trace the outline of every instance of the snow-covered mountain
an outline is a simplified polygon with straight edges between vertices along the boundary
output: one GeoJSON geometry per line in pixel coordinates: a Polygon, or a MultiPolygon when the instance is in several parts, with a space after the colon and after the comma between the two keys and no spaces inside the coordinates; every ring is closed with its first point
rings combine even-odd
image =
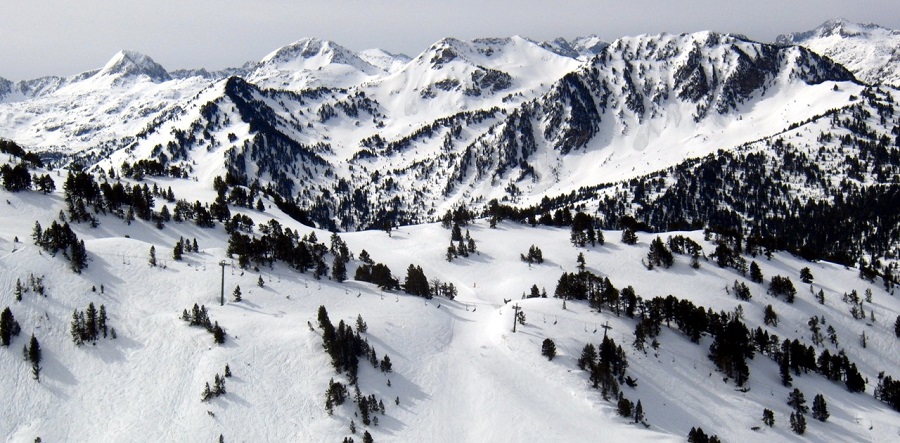
{"type": "Polygon", "coordinates": [[[854,72],[857,78],[867,83],[900,86],[900,31],[885,28],[875,24],[860,24],[849,22],[843,19],[828,20],[817,28],[813,30],[779,36],[776,41],[778,44],[801,45],[831,58],[854,72]]]}
{"type": "MultiPolygon", "coordinates": [[[[682,441],[695,426],[725,441],[791,440],[789,395],[795,388],[805,395],[808,408],[819,393],[825,397],[830,416],[823,423],[806,414],[805,438],[824,441],[891,441],[897,433],[897,412],[874,398],[880,372],[897,377],[894,321],[900,314],[898,298],[877,284],[859,279],[859,270],[825,262],[811,263],[785,253],[738,256],[760,267],[765,283],[754,283],[735,269],[716,266],[717,244],[699,231],[662,234],[687,236],[703,250],[696,269],[685,255],[676,254],[672,268],[646,269],[647,249],[657,234],[639,233],[635,245],[622,241],[622,231],[604,231],[604,245],[575,247],[568,228],[536,227],[505,221],[492,230],[484,219],[465,226],[478,249],[466,258],[445,259],[451,231],[435,224],[340,235],[355,258],[347,262],[351,278],[366,256],[389,267],[400,281],[412,264],[439,286],[453,284],[457,297],[427,299],[352,279],[343,282],[299,270],[285,262],[251,262],[243,269],[222,223],[204,229],[191,220],[161,222],[116,217],[117,210],[94,214],[96,226],[71,220],[66,200],[80,185],[65,185],[67,171],[31,170],[57,183],[55,192],[0,190],[8,208],[0,213],[0,306],[8,308],[21,329],[0,352],[1,395],[15,401],[3,402],[0,437],[15,442],[70,440],[161,441],[262,441],[335,441],[368,433],[377,441],[584,441],[600,435],[607,441],[682,441]],[[740,387],[710,359],[715,328],[712,324],[693,339],[684,312],[695,305],[708,309],[710,319],[740,319],[752,332],[758,328],[769,337],[747,362],[749,379],[740,387]],[[782,340],[796,340],[816,355],[843,357],[868,380],[861,392],[849,392],[843,379],[800,368],[785,387],[779,367],[782,340]],[[622,417],[622,401],[597,387],[592,375],[577,365],[587,343],[601,349],[605,336],[613,340],[628,363],[618,389],[633,406],[640,402],[644,418],[622,417]],[[359,334],[376,354],[359,356],[356,397],[347,371],[336,371],[323,347],[320,306],[325,308],[332,324],[357,328],[358,316],[368,327],[359,334]],[[75,274],[63,253],[53,254],[33,242],[34,223],[49,229],[62,212],[87,252],[87,266],[75,274]],[[578,272],[578,255],[584,257],[584,271],[606,279],[603,304],[552,297],[560,290],[560,274],[578,272]],[[101,310],[108,333],[76,345],[72,323],[91,305],[101,310]],[[681,299],[674,322],[658,316],[660,331],[640,349],[635,346],[637,325],[660,314],[666,297],[681,299]],[[210,319],[227,332],[223,344],[182,318],[196,304],[204,306],[210,319]],[[796,283],[796,301],[767,293],[768,284],[778,275],[796,283]],[[37,382],[21,351],[34,335],[42,351],[37,382]],[[349,387],[346,403],[327,406],[325,394],[332,381],[349,387]],[[371,398],[381,409],[364,421],[357,397],[371,398]],[[540,263],[523,263],[529,244],[543,251],[540,263]],[[220,379],[224,392],[203,401],[204,385],[217,386],[220,379]],[[551,339],[557,352],[552,361],[541,355],[544,340],[551,339]],[[175,260],[173,244],[197,243],[175,260]],[[393,363],[390,373],[369,365],[387,358],[393,363]],[[762,422],[765,408],[774,412],[772,428],[762,422]],[[763,319],[767,305],[777,313],[776,323],[763,319]],[[803,267],[811,270],[812,283],[800,283],[803,267]],[[747,287],[749,299],[735,298],[741,283],[747,287]],[[533,288],[550,297],[523,299],[533,288]],[[514,333],[515,305],[524,314],[514,333]],[[109,417],[111,425],[97,426],[97,417],[109,417]],[[226,301],[219,305],[222,277],[226,301]]],[[[329,232],[301,225],[275,207],[275,201],[262,195],[262,211],[231,204],[232,213],[251,221],[236,233],[255,236],[282,232],[316,236],[329,263],[329,232]]],[[[200,182],[147,176],[140,182],[121,177],[114,182],[136,188],[171,190],[171,198],[211,202],[217,193],[200,182]]],[[[173,205],[159,195],[154,211],[173,205]]],[[[8,154],[0,154],[4,166],[19,162],[8,154]]]]}
{"type": "Polygon", "coordinates": [[[465,41],[444,39],[394,73],[348,89],[320,89],[301,92],[267,89],[237,78],[217,82],[173,113],[158,118],[127,147],[99,160],[98,169],[151,158],[182,170],[218,171],[198,176],[208,182],[227,171],[234,177],[254,177],[291,196],[297,193],[309,208],[327,216],[317,221],[351,230],[380,225],[388,213],[408,221],[425,221],[461,202],[472,204],[495,199],[533,205],[548,195],[566,194],[585,186],[628,179],[779,132],[791,122],[803,121],[845,103],[862,89],[847,70],[803,48],[766,45],[731,36],[707,33],[621,38],[584,63],[564,57],[523,38],[465,41]]]}
{"type": "Polygon", "coordinates": [[[248,183],[256,179],[306,206],[317,224],[351,230],[383,225],[388,220],[406,223],[427,221],[460,203],[482,205],[491,199],[530,206],[549,196],[564,195],[585,187],[635,178],[710,153],[764,138],[843,105],[863,90],[849,70],[801,46],[763,44],[727,34],[701,33],[626,37],[607,44],[594,37],[539,43],[520,37],[472,40],[442,39],[413,59],[373,50],[358,54],[326,39],[303,39],[272,52],[261,61],[217,73],[187,69],[171,74],[147,57],[123,50],[101,69],[76,76],[0,86],[7,93],[0,107],[0,135],[52,156],[104,169],[151,160],[169,172],[206,181],[227,173],[248,183]]]}
{"type": "Polygon", "coordinates": [[[368,79],[385,73],[385,71],[365,61],[355,53],[333,42],[313,38],[303,39],[278,49],[265,57],[246,75],[247,80],[265,87],[298,91],[320,87],[341,88],[356,85],[368,79]]]}
{"type": "Polygon", "coordinates": [[[715,32],[624,37],[607,44],[594,37],[537,42],[521,37],[438,41],[413,58],[377,50],[355,52],[327,40],[305,38],[232,70],[166,70],[145,55],[123,50],[97,71],[13,83],[0,79],[0,200],[0,308],[10,306],[0,319],[0,370],[3,376],[0,437],[9,441],[215,441],[360,441],[367,432],[377,441],[613,441],[681,441],[698,428],[725,441],[792,440],[799,434],[816,441],[891,441],[896,438],[900,383],[895,383],[900,314],[895,288],[900,281],[900,126],[897,89],[864,84],[873,66],[888,79],[892,64],[851,54],[887,46],[892,31],[835,21],[831,27],[766,44],[715,32]],[[812,46],[837,35],[848,49],[827,57],[812,46]],[[823,422],[787,403],[795,387],[823,422]],[[32,333],[44,352],[34,360],[32,333]]]}
{"type": "Polygon", "coordinates": [[[88,149],[116,149],[126,144],[150,122],[168,109],[188,99],[206,86],[208,81],[201,77],[174,78],[161,66],[147,56],[131,51],[120,51],[103,68],[64,78],[50,77],[16,83],[5,96],[0,95],[0,133],[3,137],[16,140],[28,146],[41,146],[40,150],[49,154],[65,157],[88,149]]]}

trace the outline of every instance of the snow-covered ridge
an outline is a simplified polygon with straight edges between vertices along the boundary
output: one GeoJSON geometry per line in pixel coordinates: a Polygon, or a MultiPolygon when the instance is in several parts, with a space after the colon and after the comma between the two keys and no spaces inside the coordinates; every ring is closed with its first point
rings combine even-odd
{"type": "Polygon", "coordinates": [[[900,31],[885,28],[875,24],[856,24],[843,19],[832,19],[813,30],[779,36],[776,41],[779,44],[802,45],[816,52],[829,57],[853,71],[860,80],[870,84],[884,84],[900,86],[900,31]]]}

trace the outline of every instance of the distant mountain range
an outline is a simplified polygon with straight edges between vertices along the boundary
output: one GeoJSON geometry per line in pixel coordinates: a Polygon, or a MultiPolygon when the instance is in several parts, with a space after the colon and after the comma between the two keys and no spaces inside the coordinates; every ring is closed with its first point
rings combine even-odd
{"type": "Polygon", "coordinates": [[[834,108],[846,106],[870,84],[897,85],[899,32],[835,19],[814,30],[779,37],[775,44],[756,43],[741,36],[706,32],[624,37],[608,44],[595,37],[537,42],[521,37],[439,41],[414,58],[373,50],[356,53],[328,40],[308,38],[278,49],[258,62],[223,71],[187,70],[168,72],[149,57],[129,51],[117,53],[104,68],[65,78],[49,77],[15,83],[0,80],[0,134],[58,163],[74,161],[103,170],[142,161],[156,161],[161,171],[208,182],[227,173],[241,183],[259,182],[303,206],[319,226],[354,230],[394,223],[424,222],[459,204],[483,205],[491,199],[526,206],[587,187],[633,179],[708,154],[772,136],[834,108]]]}

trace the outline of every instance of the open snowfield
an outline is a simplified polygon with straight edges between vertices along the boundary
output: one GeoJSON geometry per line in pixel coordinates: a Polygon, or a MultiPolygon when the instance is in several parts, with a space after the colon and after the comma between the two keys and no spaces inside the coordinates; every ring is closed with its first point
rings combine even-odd
{"type": "MultiPolygon", "coordinates": [[[[341,235],[356,256],[365,248],[376,262],[386,263],[402,282],[409,264],[421,265],[427,277],[453,283],[460,290],[456,300],[420,298],[354,281],[318,280],[282,265],[242,270],[225,253],[228,239],[221,226],[203,230],[190,223],[170,223],[162,230],[139,220],[127,225],[115,217],[100,216],[100,227],[72,226],[86,244],[90,263],[80,276],[72,272],[66,259],[48,255],[30,241],[35,220],[46,228],[65,207],[60,177],[54,194],[0,192],[0,307],[9,306],[23,329],[8,348],[0,350],[0,438],[15,442],[48,441],[215,441],[221,433],[226,441],[340,441],[349,435],[359,442],[364,428],[378,441],[683,441],[691,427],[698,426],[726,441],[896,441],[900,432],[897,413],[871,397],[880,370],[898,376],[898,340],[892,331],[900,303],[879,286],[859,279],[856,270],[824,263],[809,263],[784,253],[755,258],[767,280],[774,275],[790,276],[799,290],[792,306],[765,294],[765,287],[705,260],[697,271],[689,267],[687,256],[677,256],[673,268],[648,271],[641,263],[654,236],[640,233],[637,245],[621,244],[619,231],[605,231],[606,245],[576,249],[569,243],[569,230],[525,226],[506,222],[491,230],[483,220],[468,227],[480,253],[448,262],[444,259],[450,233],[439,225],[403,227],[392,232],[372,231],[341,235]],[[819,392],[827,399],[831,418],[824,424],[810,418],[803,438],[790,432],[786,388],[781,385],[777,364],[759,353],[750,363],[749,392],[739,392],[708,360],[709,337],[694,345],[679,330],[663,327],[658,350],[637,351],[631,346],[635,320],[606,311],[595,312],[585,303],[550,298],[521,300],[533,283],[552,294],[561,273],[575,271],[578,252],[584,252],[588,270],[609,278],[618,289],[631,285],[643,299],[672,294],[718,311],[733,311],[740,302],[723,289],[738,279],[751,286],[753,300],[741,302],[747,327],[763,326],[763,307],[773,304],[781,322],[769,332],[810,343],[807,319],[816,314],[835,328],[843,349],[868,380],[865,394],[854,394],[814,373],[793,378],[809,402],[819,392]],[[323,407],[328,379],[347,381],[332,368],[315,321],[319,306],[326,306],[332,322],[354,325],[358,314],[369,324],[365,337],[379,356],[390,355],[394,370],[386,375],[360,360],[361,394],[377,396],[387,407],[377,426],[362,427],[352,399],[329,416],[323,407]],[[585,343],[601,343],[604,323],[628,356],[628,374],[639,381],[636,388],[622,387],[625,397],[643,403],[648,428],[616,415],[615,403],[604,401],[575,363],[585,343]],[[68,331],[73,309],[84,310],[90,302],[105,305],[117,337],[77,347],[68,331]],[[225,345],[214,345],[211,334],[178,318],[198,302],[229,333],[225,345]],[[853,320],[840,294],[855,289],[860,293],[871,287],[874,296],[865,309],[874,312],[876,322],[853,320]],[[40,340],[44,356],[40,382],[35,381],[20,351],[32,333],[40,340]],[[224,395],[202,403],[201,391],[228,364],[233,372],[224,395]],[[15,283],[43,274],[47,298],[28,291],[21,302],[14,301],[15,283]],[[172,246],[181,237],[196,238],[201,251],[172,261],[172,246]],[[815,276],[813,288],[826,292],[826,304],[818,305],[797,274],[807,265],[815,276]],[[518,259],[533,244],[542,249],[545,263],[530,266],[518,259]],[[539,354],[544,338],[554,339],[559,354],[551,362],[539,354]],[[514,304],[522,308],[528,320],[512,333],[514,304]],[[220,261],[224,259],[225,305],[219,307],[220,261]],[[763,407],[775,411],[774,429],[761,423],[763,407]],[[160,266],[148,266],[150,246],[155,246],[160,266]],[[244,301],[232,302],[231,292],[239,284],[244,301]],[[865,350],[857,342],[863,330],[869,339],[865,350]],[[355,436],[348,429],[352,419],[358,428],[355,436]]],[[[245,212],[259,223],[272,218],[302,234],[313,232],[273,209],[245,212]]],[[[708,255],[715,247],[698,232],[690,233],[708,255]]],[[[190,181],[182,181],[176,196],[192,196],[190,181]]],[[[315,231],[320,241],[328,243],[329,232],[315,231]]],[[[351,261],[350,277],[359,262],[351,261]]]]}

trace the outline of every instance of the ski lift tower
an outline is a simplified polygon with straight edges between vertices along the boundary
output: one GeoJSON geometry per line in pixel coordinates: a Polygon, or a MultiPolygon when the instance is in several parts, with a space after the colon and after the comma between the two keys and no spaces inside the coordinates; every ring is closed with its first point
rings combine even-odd
{"type": "Polygon", "coordinates": [[[224,272],[226,264],[227,263],[223,260],[218,263],[218,264],[221,268],[222,273],[221,274],[221,280],[220,301],[220,306],[224,306],[224,277],[225,273],[224,272]]]}

